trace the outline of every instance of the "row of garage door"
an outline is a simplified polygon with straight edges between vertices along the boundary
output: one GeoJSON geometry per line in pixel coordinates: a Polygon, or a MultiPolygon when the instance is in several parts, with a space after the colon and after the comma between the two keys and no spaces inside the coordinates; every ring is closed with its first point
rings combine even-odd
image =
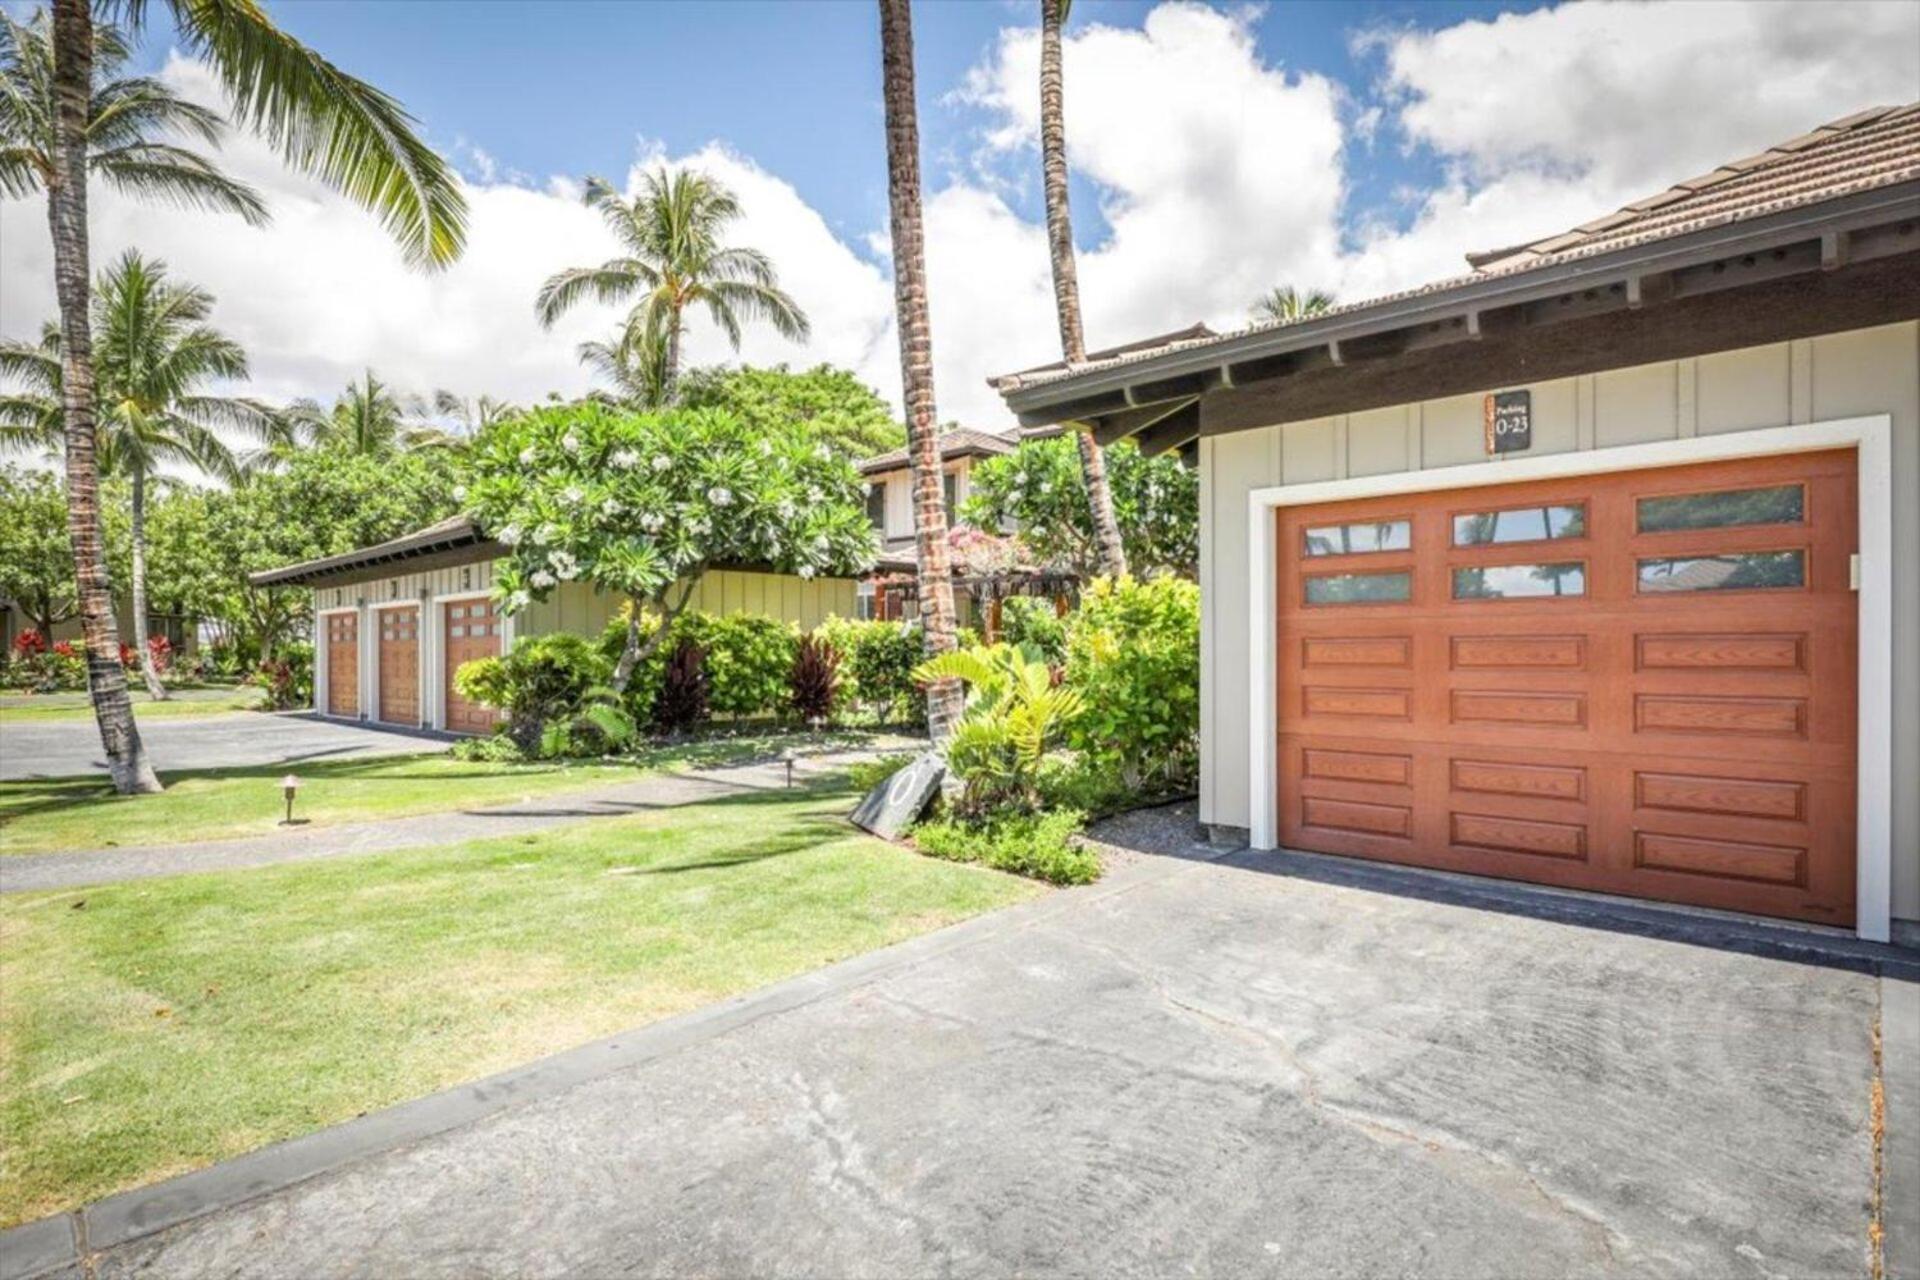
{"type": "Polygon", "coordinates": [[[483,597],[432,604],[383,605],[365,611],[351,610],[322,614],[319,627],[323,651],[316,664],[324,670],[322,708],[327,715],[411,727],[429,726],[428,691],[437,691],[444,714],[440,727],[459,733],[486,733],[495,725],[494,712],[461,696],[452,679],[462,663],[499,654],[505,623],[494,602],[483,597]],[[438,611],[438,644],[423,645],[422,610],[438,611]],[[361,664],[364,653],[372,658],[371,706],[362,707],[361,664]],[[375,631],[368,646],[362,643],[362,621],[375,631]],[[423,672],[423,653],[429,655],[428,670],[423,672]]]}
{"type": "Polygon", "coordinates": [[[1278,835],[1282,846],[1841,925],[1856,916],[1857,606],[1852,571],[1858,544],[1857,456],[1849,450],[1283,508],[1277,512],[1276,637],[1278,835]]]}

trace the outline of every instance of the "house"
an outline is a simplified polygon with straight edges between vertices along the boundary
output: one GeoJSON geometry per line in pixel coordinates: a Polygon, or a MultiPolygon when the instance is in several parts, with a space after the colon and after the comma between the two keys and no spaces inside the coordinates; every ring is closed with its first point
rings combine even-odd
{"type": "MultiPolygon", "coordinates": [[[[855,463],[868,484],[867,510],[882,544],[873,572],[859,584],[858,617],[890,619],[904,617],[915,593],[910,584],[917,567],[911,473],[907,449],[903,447],[855,463]]],[[[965,428],[947,430],[940,438],[945,507],[949,526],[957,526],[959,507],[970,494],[972,469],[978,460],[1012,453],[1016,442],[997,434],[965,428]]],[[[976,625],[981,612],[973,592],[958,586],[954,594],[959,625],[976,625]]]]}
{"type": "MultiPolygon", "coordinates": [[[[314,709],[323,715],[463,733],[489,732],[494,722],[491,712],[460,697],[451,680],[461,663],[503,653],[517,637],[566,631],[597,638],[625,604],[625,597],[601,592],[585,582],[565,582],[515,615],[506,614],[492,597],[494,571],[505,550],[465,516],[455,516],[404,536],[365,548],[250,575],[255,586],[301,586],[311,589],[315,640],[314,709]]],[[[800,577],[747,567],[708,570],[698,583],[686,607],[718,614],[756,613],[812,628],[831,615],[853,616],[856,584],[850,579],[800,577]]]]}
{"type": "Polygon", "coordinates": [[[1151,346],[1119,356],[994,380],[1023,426],[1080,423],[1104,443],[1133,437],[1147,453],[1192,449],[1201,481],[1202,822],[1259,850],[1288,848],[1818,923],[1920,946],[1920,510],[1920,104],[1862,111],[1543,239],[1470,256],[1468,274],[1301,320],[1151,346]]]}

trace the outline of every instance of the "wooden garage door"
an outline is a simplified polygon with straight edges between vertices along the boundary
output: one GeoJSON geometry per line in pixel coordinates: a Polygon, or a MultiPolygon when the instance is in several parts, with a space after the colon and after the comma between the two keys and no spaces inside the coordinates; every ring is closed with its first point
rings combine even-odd
{"type": "Polygon", "coordinates": [[[1278,778],[1281,841],[1284,846],[1845,925],[1855,918],[1856,605],[1849,574],[1857,536],[1854,452],[1840,451],[1281,509],[1277,514],[1278,778]]]}
{"type": "Polygon", "coordinates": [[[325,615],[326,661],[328,681],[327,698],[327,713],[335,716],[358,717],[358,615],[352,612],[325,615]]]}
{"type": "Polygon", "coordinates": [[[487,598],[444,603],[442,607],[445,642],[445,682],[446,728],[452,732],[480,734],[490,732],[497,721],[494,712],[459,695],[452,680],[461,664],[475,659],[499,655],[502,623],[497,606],[487,598]]]}
{"type": "Polygon", "coordinates": [[[379,609],[379,719],[386,724],[419,725],[419,611],[417,607],[379,609]]]}

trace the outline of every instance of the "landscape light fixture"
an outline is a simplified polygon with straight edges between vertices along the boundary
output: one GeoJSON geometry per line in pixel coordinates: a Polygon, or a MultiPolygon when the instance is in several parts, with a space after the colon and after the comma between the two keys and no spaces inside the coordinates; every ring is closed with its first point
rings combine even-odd
{"type": "Polygon", "coordinates": [[[286,813],[285,817],[280,825],[294,825],[293,808],[296,795],[300,785],[300,781],[297,776],[290,773],[284,776],[281,781],[281,785],[286,805],[286,813]]]}

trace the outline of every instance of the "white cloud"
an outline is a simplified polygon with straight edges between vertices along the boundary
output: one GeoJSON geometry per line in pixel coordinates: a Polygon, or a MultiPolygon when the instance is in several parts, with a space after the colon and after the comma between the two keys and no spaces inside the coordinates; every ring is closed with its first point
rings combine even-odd
{"type": "Polygon", "coordinates": [[[1920,5],[1862,0],[1659,0],[1632,4],[1569,4],[1431,31],[1372,32],[1358,43],[1383,53],[1386,69],[1382,92],[1409,143],[1431,147],[1448,163],[1449,179],[1429,195],[1408,232],[1367,234],[1342,287],[1354,296],[1404,288],[1465,270],[1461,254],[1553,233],[1867,106],[1900,104],[1920,97],[1920,5]]]}

